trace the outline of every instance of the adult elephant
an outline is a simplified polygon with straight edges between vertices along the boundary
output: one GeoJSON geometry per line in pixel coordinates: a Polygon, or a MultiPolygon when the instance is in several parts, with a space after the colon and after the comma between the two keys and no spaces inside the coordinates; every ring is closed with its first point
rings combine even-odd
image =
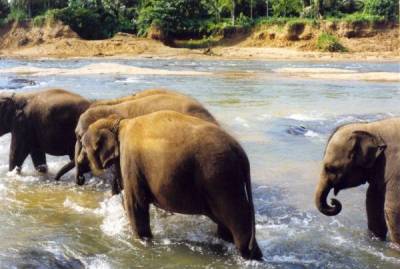
{"type": "Polygon", "coordinates": [[[171,111],[160,111],[131,119],[101,119],[92,124],[82,138],[81,158],[77,162],[88,162],[93,172],[99,175],[117,159],[120,164],[120,170],[124,187],[124,204],[132,229],[138,238],[151,238],[149,205],[153,204],[162,209],[183,214],[199,214],[206,215],[218,224],[218,235],[229,241],[233,241],[244,259],[261,259],[262,255],[255,238],[255,220],[250,178],[250,170],[248,158],[239,143],[217,125],[195,117],[171,111]]]}
{"type": "Polygon", "coordinates": [[[58,156],[67,155],[73,158],[74,154],[75,135],[74,130],[80,115],[90,106],[90,102],[84,98],[76,94],[60,89],[52,89],[36,92],[16,94],[4,94],[0,95],[0,136],[5,134],[11,132],[11,141],[9,161],[9,170],[11,171],[17,168],[18,173],[22,169],[22,165],[27,156],[30,155],[36,170],[43,173],[47,172],[46,157],[46,153],[58,156]]]}
{"type": "Polygon", "coordinates": [[[315,197],[315,203],[320,212],[326,215],[331,216],[339,214],[342,207],[338,200],[332,198],[332,206],[328,205],[326,200],[331,188],[336,196],[340,190],[358,186],[365,183],[369,184],[366,196],[366,205],[368,221],[368,227],[374,235],[384,240],[388,230],[391,240],[400,245],[400,148],[400,118],[391,118],[384,120],[368,123],[355,123],[342,126],[335,131],[329,140],[325,152],[322,170],[315,197]]]}
{"type": "MultiPolygon", "coordinates": [[[[185,95],[172,91],[146,96],[135,100],[111,106],[102,106],[89,109],[81,115],[76,128],[76,134],[77,138],[75,150],[76,178],[77,185],[83,185],[85,181],[84,173],[90,172],[89,164],[79,161],[82,147],[81,139],[91,124],[100,119],[109,117],[113,115],[122,118],[132,118],[158,111],[165,110],[171,110],[194,116],[212,123],[218,125],[218,124],[214,117],[196,100],[185,95]]],[[[113,194],[118,194],[122,188],[119,183],[118,175],[114,175],[117,177],[113,180],[113,185],[112,190],[113,194]]]]}

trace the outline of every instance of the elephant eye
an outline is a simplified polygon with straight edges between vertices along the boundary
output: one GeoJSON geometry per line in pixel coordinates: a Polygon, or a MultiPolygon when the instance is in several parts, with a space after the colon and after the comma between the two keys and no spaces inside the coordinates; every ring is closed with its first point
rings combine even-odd
{"type": "Polygon", "coordinates": [[[339,168],[334,166],[330,166],[326,165],[325,167],[325,171],[328,173],[336,174],[338,172],[339,168]]]}

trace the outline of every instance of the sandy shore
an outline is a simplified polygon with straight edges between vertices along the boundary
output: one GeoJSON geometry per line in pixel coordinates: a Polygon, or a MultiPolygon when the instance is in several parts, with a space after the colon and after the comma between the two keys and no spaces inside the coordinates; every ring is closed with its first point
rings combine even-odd
{"type": "MultiPolygon", "coordinates": [[[[397,53],[389,52],[361,52],[339,53],[329,53],[314,51],[303,51],[291,48],[278,48],[240,47],[236,46],[230,47],[215,47],[210,50],[198,49],[171,48],[159,44],[159,45],[146,48],[142,48],[138,51],[118,49],[106,50],[98,49],[96,43],[94,43],[94,49],[89,47],[82,51],[81,49],[67,49],[61,48],[53,49],[53,46],[48,44],[27,48],[12,50],[0,50],[0,58],[25,59],[31,60],[42,59],[50,59],[101,58],[120,59],[141,58],[171,59],[206,60],[280,60],[303,61],[396,61],[400,61],[400,57],[397,53]]],[[[98,42],[96,41],[84,41],[87,42],[98,42]]]]}
{"type": "Polygon", "coordinates": [[[96,64],[91,64],[78,68],[74,69],[66,68],[42,68],[26,66],[23,66],[6,69],[0,69],[0,73],[11,73],[23,75],[38,76],[63,75],[67,76],[82,75],[114,74],[115,75],[121,74],[122,75],[175,75],[188,76],[209,75],[209,72],[200,72],[187,70],[179,71],[174,71],[161,69],[143,68],[127,65],[111,63],[98,63],[96,64]]]}
{"type": "Polygon", "coordinates": [[[69,68],[43,68],[28,66],[19,66],[11,68],[6,68],[0,69],[0,74],[11,74],[37,76],[49,76],[53,75],[62,76],[73,76],[96,75],[104,74],[119,75],[148,75],[167,76],[171,75],[178,76],[220,76],[236,78],[239,77],[261,76],[265,79],[268,78],[276,78],[276,76],[317,79],[350,80],[381,81],[386,82],[400,82],[400,73],[396,72],[360,72],[352,70],[333,68],[282,68],[276,69],[271,72],[256,73],[252,72],[204,72],[188,70],[182,70],[176,71],[163,69],[135,67],[136,66],[112,63],[96,63],[73,69],[69,68]]]}
{"type": "Polygon", "coordinates": [[[275,69],[274,72],[283,74],[291,76],[298,76],[319,79],[347,80],[354,80],[377,81],[396,82],[400,82],[400,73],[392,72],[358,72],[353,70],[330,68],[281,68],[279,69],[275,69]]]}

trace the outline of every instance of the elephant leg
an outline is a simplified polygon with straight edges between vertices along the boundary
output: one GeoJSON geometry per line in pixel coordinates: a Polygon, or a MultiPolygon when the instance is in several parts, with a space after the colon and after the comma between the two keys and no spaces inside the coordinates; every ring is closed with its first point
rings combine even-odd
{"type": "Polygon", "coordinates": [[[16,167],[18,173],[20,173],[22,168],[22,165],[28,155],[30,151],[29,147],[28,142],[23,140],[24,139],[18,139],[17,135],[13,133],[12,135],[10,148],[9,163],[9,171],[13,171],[16,167]]]}
{"type": "Polygon", "coordinates": [[[30,153],[32,161],[36,170],[41,173],[47,173],[48,170],[46,162],[46,154],[42,151],[36,148],[33,149],[32,148],[30,153]]]}
{"type": "Polygon", "coordinates": [[[233,236],[229,229],[224,225],[220,223],[218,224],[217,233],[218,237],[221,238],[221,239],[231,243],[234,243],[233,236]]]}
{"type": "Polygon", "coordinates": [[[399,210],[397,210],[385,209],[385,216],[388,227],[390,239],[393,242],[399,245],[400,245],[400,214],[399,210]]]}
{"type": "Polygon", "coordinates": [[[122,178],[121,173],[119,160],[116,160],[114,166],[114,170],[112,182],[112,195],[116,195],[120,193],[123,189],[122,178]]]}
{"type": "Polygon", "coordinates": [[[232,234],[230,231],[225,225],[218,221],[218,218],[214,216],[207,210],[207,211],[205,215],[207,216],[213,221],[217,224],[217,237],[225,241],[232,243],[234,243],[232,234]]]}
{"type": "Polygon", "coordinates": [[[391,241],[399,245],[400,245],[400,210],[398,202],[398,198],[399,196],[397,190],[397,186],[387,186],[387,188],[389,188],[385,194],[385,204],[384,208],[386,223],[388,227],[389,234],[391,241]]]}
{"type": "Polygon", "coordinates": [[[385,196],[383,192],[373,186],[370,185],[367,191],[366,205],[368,221],[368,227],[372,234],[382,240],[386,240],[387,228],[384,211],[385,196]]]}
{"type": "Polygon", "coordinates": [[[209,188],[208,190],[210,198],[208,202],[208,206],[212,212],[213,216],[217,218],[218,223],[220,223],[229,230],[233,238],[233,242],[243,258],[248,259],[254,259],[258,260],[262,258],[262,254],[255,239],[255,228],[252,219],[251,208],[246,198],[246,195],[243,187],[241,188],[224,188],[228,190],[221,191],[222,188],[215,189],[209,188]],[[254,235],[254,242],[252,242],[252,238],[254,235]]]}
{"type": "Polygon", "coordinates": [[[126,192],[124,199],[124,207],[126,211],[133,231],[137,237],[141,239],[148,238],[148,239],[152,238],[151,228],[150,227],[150,223],[149,204],[144,205],[139,203],[135,197],[126,192]]]}

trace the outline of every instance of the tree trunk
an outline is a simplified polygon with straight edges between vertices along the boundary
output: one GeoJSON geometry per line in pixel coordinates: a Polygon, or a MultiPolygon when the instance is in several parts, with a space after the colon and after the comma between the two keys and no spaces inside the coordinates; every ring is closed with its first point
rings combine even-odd
{"type": "Polygon", "coordinates": [[[232,25],[235,25],[235,14],[236,4],[235,0],[231,0],[232,6],[231,11],[232,25]]]}
{"type": "Polygon", "coordinates": [[[250,18],[253,19],[253,0],[250,0],[250,18]]]}

